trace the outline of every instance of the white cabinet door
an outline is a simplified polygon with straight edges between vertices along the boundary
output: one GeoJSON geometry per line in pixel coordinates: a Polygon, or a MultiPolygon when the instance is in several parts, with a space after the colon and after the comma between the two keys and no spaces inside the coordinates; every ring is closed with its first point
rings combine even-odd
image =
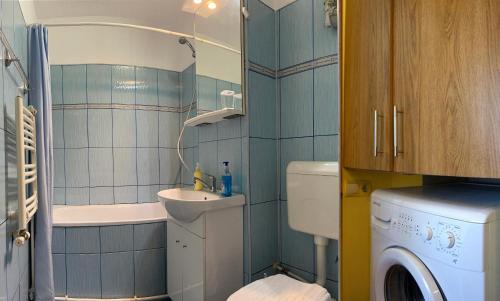
{"type": "Polygon", "coordinates": [[[183,272],[183,301],[204,301],[204,239],[201,238],[185,230],[183,234],[182,246],[184,263],[183,272]]]}
{"type": "Polygon", "coordinates": [[[182,242],[184,229],[183,229],[174,223],[168,221],[167,226],[167,288],[168,294],[173,301],[183,301],[182,288],[183,288],[182,279],[183,275],[182,270],[184,268],[182,242]]]}

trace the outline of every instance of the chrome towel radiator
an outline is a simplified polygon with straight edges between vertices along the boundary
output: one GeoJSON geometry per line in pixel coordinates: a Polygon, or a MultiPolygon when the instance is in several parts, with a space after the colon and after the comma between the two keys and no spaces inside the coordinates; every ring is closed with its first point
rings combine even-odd
{"type": "Polygon", "coordinates": [[[19,204],[18,209],[18,230],[14,233],[16,245],[21,246],[31,237],[28,231],[28,224],[32,219],[38,208],[37,177],[36,146],[36,118],[35,120],[36,111],[33,106],[25,107],[23,102],[23,98],[19,96],[16,99],[16,130],[17,158],[18,200],[19,204]]]}

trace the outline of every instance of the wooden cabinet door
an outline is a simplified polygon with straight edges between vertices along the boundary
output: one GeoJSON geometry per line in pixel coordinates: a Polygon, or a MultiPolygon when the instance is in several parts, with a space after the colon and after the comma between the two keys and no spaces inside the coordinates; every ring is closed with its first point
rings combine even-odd
{"type": "Polygon", "coordinates": [[[418,141],[410,146],[405,146],[405,153],[410,147],[419,152],[414,171],[421,174],[437,175],[500,178],[500,1],[482,0],[473,1],[467,0],[395,0],[400,11],[395,13],[396,49],[400,49],[399,54],[405,57],[400,60],[396,56],[396,63],[402,63],[397,68],[403,68],[401,78],[395,77],[395,83],[406,93],[395,93],[418,106],[418,133],[409,133],[418,136],[418,141]]]}
{"type": "Polygon", "coordinates": [[[393,89],[393,110],[392,114],[393,130],[393,143],[394,171],[408,173],[417,173],[419,161],[419,137],[420,133],[419,122],[419,102],[422,95],[422,86],[423,82],[422,74],[415,72],[419,68],[425,63],[425,57],[416,46],[421,42],[422,36],[418,20],[418,16],[422,11],[424,2],[420,0],[395,0],[393,11],[394,16],[393,21],[393,70],[394,76],[393,89]]]}
{"type": "Polygon", "coordinates": [[[391,133],[392,129],[391,94],[391,0],[350,0],[345,2],[344,10],[343,43],[341,56],[343,72],[342,81],[342,92],[344,116],[343,129],[343,158],[344,166],[352,168],[391,171],[392,167],[391,133]]]}

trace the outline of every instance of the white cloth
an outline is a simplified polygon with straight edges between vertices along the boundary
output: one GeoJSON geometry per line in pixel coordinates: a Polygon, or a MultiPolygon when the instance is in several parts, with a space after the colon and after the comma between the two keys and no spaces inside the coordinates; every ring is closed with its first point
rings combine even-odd
{"type": "Polygon", "coordinates": [[[256,281],[242,288],[230,296],[227,301],[332,301],[330,295],[326,289],[316,284],[312,284],[304,283],[286,276],[279,274],[256,281]]]}

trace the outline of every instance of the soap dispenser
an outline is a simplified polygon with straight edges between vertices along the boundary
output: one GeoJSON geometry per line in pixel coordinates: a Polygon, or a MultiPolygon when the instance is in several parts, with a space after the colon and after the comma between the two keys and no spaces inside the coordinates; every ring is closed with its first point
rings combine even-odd
{"type": "Polygon", "coordinates": [[[196,166],[194,173],[194,177],[195,181],[194,190],[196,191],[200,191],[203,189],[203,185],[201,181],[198,179],[202,179],[202,172],[199,163],[197,163],[196,166]]]}
{"type": "Polygon", "coordinates": [[[221,192],[222,196],[223,196],[227,197],[232,195],[232,177],[229,168],[229,164],[228,160],[223,162],[224,166],[224,174],[222,175],[222,179],[221,184],[222,182],[221,192]]]}

